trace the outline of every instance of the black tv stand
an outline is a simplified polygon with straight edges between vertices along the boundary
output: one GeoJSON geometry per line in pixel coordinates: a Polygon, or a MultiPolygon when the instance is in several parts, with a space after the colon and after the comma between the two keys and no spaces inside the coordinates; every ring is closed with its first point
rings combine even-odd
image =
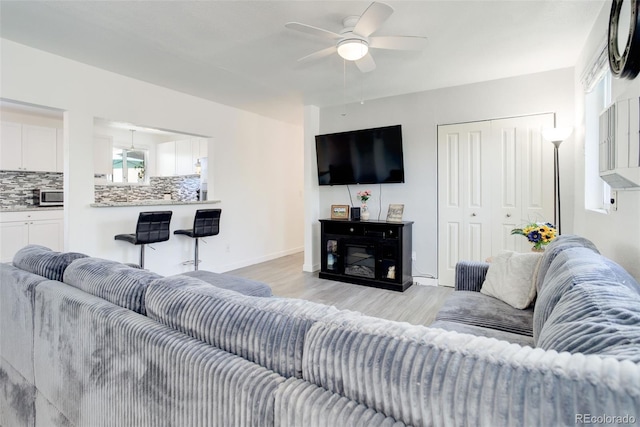
{"type": "Polygon", "coordinates": [[[370,220],[366,221],[337,220],[321,219],[321,265],[320,278],[333,280],[398,291],[404,291],[413,284],[411,268],[412,238],[412,222],[391,222],[370,220]]]}

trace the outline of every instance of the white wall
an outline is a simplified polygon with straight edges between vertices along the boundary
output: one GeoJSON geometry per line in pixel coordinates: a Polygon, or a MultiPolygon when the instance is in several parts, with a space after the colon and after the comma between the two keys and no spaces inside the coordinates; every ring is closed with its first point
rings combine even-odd
{"type": "MultiPolygon", "coordinates": [[[[374,192],[368,204],[372,209],[372,218],[385,219],[388,203],[405,203],[404,219],[414,221],[413,236],[413,248],[418,259],[414,264],[414,274],[424,273],[437,276],[437,125],[492,119],[547,112],[557,112],[557,126],[574,126],[574,98],[573,69],[562,69],[548,72],[381,99],[360,104],[349,104],[346,109],[348,115],[342,116],[344,106],[320,109],[320,133],[324,133],[397,124],[401,124],[403,128],[405,171],[405,183],[377,186],[350,186],[356,206],[355,192],[368,188],[374,192]],[[381,213],[379,207],[381,190],[382,194],[382,206],[381,213]]],[[[573,158],[565,153],[573,153],[573,142],[571,137],[561,145],[561,167],[563,179],[561,183],[563,198],[563,232],[570,233],[573,228],[571,220],[573,213],[573,158]]],[[[319,187],[319,218],[329,217],[329,205],[334,204],[350,204],[349,195],[345,186],[319,187]]]]}
{"type": "MultiPolygon", "coordinates": [[[[575,164],[575,206],[574,231],[578,234],[586,237],[594,242],[602,254],[619,263],[636,278],[640,280],[640,210],[640,191],[618,191],[618,210],[605,213],[585,209],[585,164],[584,160],[585,104],[584,90],[581,81],[584,72],[606,37],[608,29],[608,19],[610,11],[610,2],[606,2],[596,21],[575,68],[575,83],[576,125],[574,154],[575,164]]],[[[640,77],[632,81],[624,79],[613,79],[612,99],[630,90],[640,94],[640,77]]]]}
{"type": "MultiPolygon", "coordinates": [[[[262,261],[301,250],[303,243],[303,127],[288,124],[102,70],[5,40],[0,38],[2,71],[0,83],[0,97],[64,110],[65,158],[65,250],[84,252],[89,255],[130,262],[137,261],[137,249],[113,240],[113,235],[133,231],[138,212],[145,208],[90,208],[93,198],[93,164],[93,147],[94,117],[133,123],[142,126],[213,137],[215,149],[209,157],[210,198],[220,199],[223,212],[221,234],[201,246],[202,269],[222,271],[262,261]]],[[[162,275],[184,271],[182,255],[192,253],[193,242],[189,239],[172,237],[170,241],[156,245],[157,251],[147,251],[148,267],[162,275]]],[[[195,212],[195,207],[181,207],[173,210],[186,218],[195,212]]],[[[176,223],[172,229],[189,225],[176,223]]]]}

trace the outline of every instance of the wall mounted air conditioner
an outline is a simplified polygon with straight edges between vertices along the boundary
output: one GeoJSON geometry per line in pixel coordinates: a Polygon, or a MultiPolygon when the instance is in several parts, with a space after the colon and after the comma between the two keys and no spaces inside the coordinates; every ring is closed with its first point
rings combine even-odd
{"type": "Polygon", "coordinates": [[[615,189],[640,189],[640,97],[634,97],[629,99],[618,100],[603,112],[600,116],[599,131],[600,131],[599,160],[600,177],[615,189]]]}

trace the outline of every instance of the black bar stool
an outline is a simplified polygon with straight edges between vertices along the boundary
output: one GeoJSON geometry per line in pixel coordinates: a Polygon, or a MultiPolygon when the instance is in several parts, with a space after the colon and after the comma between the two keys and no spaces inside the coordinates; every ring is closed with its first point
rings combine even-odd
{"type": "Polygon", "coordinates": [[[198,258],[198,248],[199,238],[213,236],[219,234],[219,226],[221,213],[221,209],[204,209],[196,211],[192,229],[183,229],[175,230],[174,234],[187,236],[195,239],[194,269],[198,270],[199,259],[198,258]]]}
{"type": "Polygon", "coordinates": [[[140,212],[136,228],[135,234],[119,234],[114,236],[114,240],[122,240],[136,245],[140,245],[140,266],[144,269],[144,249],[146,244],[155,243],[169,240],[170,236],[170,223],[172,215],[172,211],[154,211],[150,212],[140,212]]]}

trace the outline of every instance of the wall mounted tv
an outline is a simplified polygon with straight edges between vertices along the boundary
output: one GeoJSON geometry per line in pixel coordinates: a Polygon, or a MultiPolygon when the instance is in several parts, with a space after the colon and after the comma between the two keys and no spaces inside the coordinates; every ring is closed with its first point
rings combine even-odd
{"type": "Polygon", "coordinates": [[[371,184],[386,183],[404,183],[404,177],[402,134],[401,125],[392,126],[320,135],[315,136],[316,142],[317,164],[319,185],[371,184]]]}

